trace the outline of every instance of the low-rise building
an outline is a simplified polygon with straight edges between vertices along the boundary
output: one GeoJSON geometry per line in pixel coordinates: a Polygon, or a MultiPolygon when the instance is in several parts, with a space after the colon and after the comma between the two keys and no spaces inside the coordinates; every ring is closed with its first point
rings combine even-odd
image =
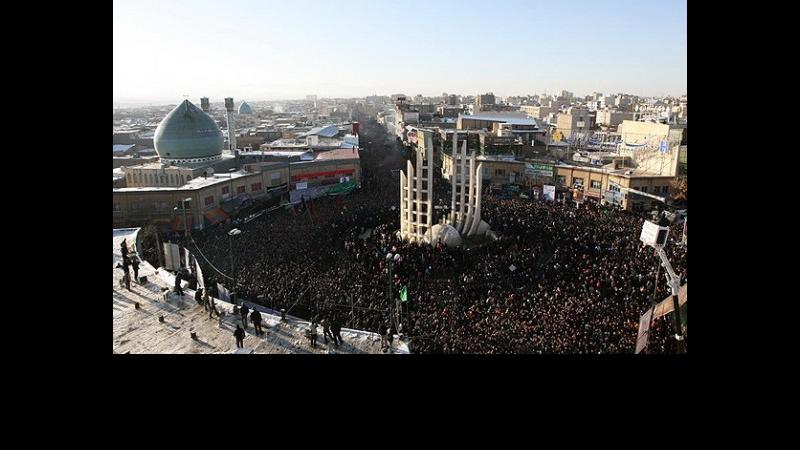
{"type": "MultiPolygon", "coordinates": [[[[476,163],[483,163],[483,170],[481,174],[483,180],[484,186],[510,184],[516,183],[520,184],[525,182],[526,166],[525,161],[516,160],[513,155],[482,155],[476,157],[476,163]]],[[[454,165],[452,155],[446,152],[442,152],[442,175],[448,182],[456,169],[456,177],[461,173],[457,171],[457,165],[454,165]]]]}
{"type": "Polygon", "coordinates": [[[531,145],[536,140],[547,134],[547,130],[540,128],[539,124],[536,120],[529,117],[522,113],[483,113],[481,114],[467,115],[461,114],[458,116],[456,128],[460,130],[486,130],[495,134],[501,133],[501,128],[508,131],[512,135],[520,138],[525,145],[531,145]]]}
{"type": "Polygon", "coordinates": [[[633,113],[631,112],[619,111],[607,108],[597,110],[596,122],[598,125],[602,125],[608,128],[615,129],[625,120],[633,120],[633,113]]]}
{"type": "Polygon", "coordinates": [[[225,202],[234,201],[234,197],[245,196],[255,199],[273,196],[274,192],[285,188],[288,178],[288,167],[275,166],[269,169],[256,172],[239,171],[194,178],[179,186],[150,186],[115,188],[113,192],[113,222],[115,228],[141,226],[149,222],[170,222],[175,230],[182,230],[183,200],[187,199],[185,212],[188,226],[199,229],[225,219],[227,215],[221,210],[225,202]],[[175,211],[176,206],[180,211],[175,211]]]}
{"type": "Polygon", "coordinates": [[[556,129],[568,140],[574,137],[586,137],[594,125],[595,117],[587,108],[573,107],[569,107],[566,112],[557,114],[556,129]]]}
{"type": "Polygon", "coordinates": [[[582,187],[584,200],[616,205],[626,210],[639,211],[649,210],[659,200],[630,191],[631,189],[666,199],[669,195],[673,176],[664,176],[643,171],[638,169],[624,168],[617,169],[582,166],[562,163],[554,167],[555,183],[557,187],[566,188],[582,187]]]}

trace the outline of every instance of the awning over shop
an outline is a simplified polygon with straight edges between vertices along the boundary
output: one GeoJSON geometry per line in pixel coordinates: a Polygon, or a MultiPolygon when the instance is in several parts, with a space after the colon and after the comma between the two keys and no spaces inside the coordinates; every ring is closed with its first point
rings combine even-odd
{"type": "Polygon", "coordinates": [[[245,193],[243,193],[231,198],[222,201],[222,209],[226,214],[230,214],[237,210],[243,206],[246,206],[247,202],[251,200],[251,196],[245,193]]]}
{"type": "Polygon", "coordinates": [[[330,189],[327,193],[328,196],[344,195],[348,194],[354,190],[357,186],[357,183],[353,180],[342,183],[340,183],[330,189]]]}
{"type": "Polygon", "coordinates": [[[590,190],[586,190],[584,193],[585,196],[588,197],[599,199],[601,198],[601,194],[598,192],[597,192],[590,190]]]}
{"type": "Polygon", "coordinates": [[[204,216],[208,221],[210,225],[213,225],[228,219],[228,215],[220,208],[216,208],[211,210],[204,213],[204,216]]]}

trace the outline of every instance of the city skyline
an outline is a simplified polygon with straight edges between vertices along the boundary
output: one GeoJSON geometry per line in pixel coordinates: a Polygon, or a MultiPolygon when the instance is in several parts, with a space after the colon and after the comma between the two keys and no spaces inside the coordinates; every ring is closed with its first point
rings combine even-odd
{"type": "Polygon", "coordinates": [[[114,0],[114,63],[113,100],[115,104],[175,104],[187,96],[193,103],[205,95],[215,101],[230,96],[238,100],[265,101],[300,99],[312,94],[333,99],[396,94],[438,96],[443,92],[471,95],[492,91],[496,96],[547,94],[568,90],[580,96],[594,92],[657,96],[678,96],[686,94],[686,1],[650,3],[618,1],[601,5],[580,1],[554,7],[542,2],[509,1],[492,4],[490,9],[476,2],[410,2],[397,6],[384,1],[346,1],[338,9],[319,1],[287,2],[138,2],[114,0]]]}

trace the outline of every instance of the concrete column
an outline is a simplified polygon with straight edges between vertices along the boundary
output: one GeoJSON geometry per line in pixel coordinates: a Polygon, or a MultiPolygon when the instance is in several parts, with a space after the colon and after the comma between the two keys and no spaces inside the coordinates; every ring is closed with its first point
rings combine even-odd
{"type": "Polygon", "coordinates": [[[407,162],[407,171],[408,175],[407,186],[406,211],[407,222],[406,231],[409,236],[414,232],[414,226],[412,220],[413,196],[414,174],[413,169],[414,171],[413,165],[409,159],[407,162]]]}
{"type": "Polygon", "coordinates": [[[449,221],[451,225],[455,226],[456,216],[456,160],[457,146],[458,142],[457,133],[454,133],[453,138],[452,160],[451,169],[451,189],[452,193],[451,198],[450,218],[449,221]]]}
{"type": "Polygon", "coordinates": [[[467,142],[466,140],[462,143],[461,156],[459,163],[461,171],[460,180],[461,189],[460,192],[460,199],[459,210],[457,220],[457,231],[462,232],[464,217],[466,178],[466,151],[467,142]]]}
{"type": "Polygon", "coordinates": [[[420,212],[422,211],[422,206],[421,202],[422,194],[422,172],[423,162],[422,155],[425,149],[417,149],[416,156],[417,156],[416,173],[416,194],[414,203],[416,216],[414,234],[415,232],[415,242],[420,241],[420,236],[422,220],[420,212]]]}
{"type": "Polygon", "coordinates": [[[475,177],[474,169],[475,167],[475,158],[476,154],[474,149],[470,156],[469,165],[469,183],[467,189],[467,210],[463,228],[463,234],[467,234],[471,227],[473,216],[474,193],[475,177]]]}
{"type": "Polygon", "coordinates": [[[431,139],[430,145],[427,145],[425,151],[425,158],[427,163],[426,168],[427,171],[426,182],[427,199],[426,204],[427,206],[426,227],[423,234],[428,232],[431,228],[432,224],[432,220],[433,204],[432,199],[433,195],[433,172],[432,168],[433,164],[433,148],[432,137],[431,139]]]}
{"type": "Polygon", "coordinates": [[[478,164],[476,177],[477,176],[476,190],[475,203],[475,210],[472,225],[470,229],[469,235],[471,236],[476,234],[481,221],[481,208],[482,186],[482,174],[483,164],[482,162],[478,164]]]}

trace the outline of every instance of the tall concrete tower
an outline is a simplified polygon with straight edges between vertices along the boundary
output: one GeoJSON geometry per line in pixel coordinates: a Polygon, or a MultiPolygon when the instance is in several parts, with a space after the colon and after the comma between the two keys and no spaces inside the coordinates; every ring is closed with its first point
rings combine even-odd
{"type": "Polygon", "coordinates": [[[452,190],[451,211],[446,222],[432,225],[433,201],[433,133],[427,130],[418,130],[417,160],[415,168],[408,160],[406,172],[400,172],[400,238],[411,242],[435,244],[443,243],[449,247],[461,246],[461,236],[492,235],[488,224],[481,219],[482,174],[483,162],[477,164],[475,151],[467,159],[467,141],[463,141],[459,159],[457,149],[458,145],[457,132],[454,136],[452,155],[451,186],[452,190]]]}
{"type": "Polygon", "coordinates": [[[411,160],[407,161],[407,172],[400,172],[400,237],[406,240],[421,243],[426,241],[425,235],[432,226],[433,206],[433,132],[428,130],[418,130],[418,148],[416,154],[416,166],[412,166],[411,160]]]}
{"type": "Polygon", "coordinates": [[[207,97],[203,97],[199,100],[201,100],[201,110],[206,113],[209,113],[210,109],[209,99],[207,97]]]}
{"type": "Polygon", "coordinates": [[[224,98],[225,105],[227,118],[227,122],[229,143],[229,151],[231,155],[235,155],[236,148],[236,130],[234,112],[234,103],[233,98],[224,98]]]}
{"type": "Polygon", "coordinates": [[[488,230],[488,226],[481,219],[481,204],[483,163],[478,163],[476,168],[476,152],[473,150],[468,160],[467,156],[467,140],[463,141],[460,156],[457,151],[458,143],[457,133],[453,134],[451,189],[451,211],[448,222],[463,236],[472,236],[478,234],[483,234],[488,230]]]}

